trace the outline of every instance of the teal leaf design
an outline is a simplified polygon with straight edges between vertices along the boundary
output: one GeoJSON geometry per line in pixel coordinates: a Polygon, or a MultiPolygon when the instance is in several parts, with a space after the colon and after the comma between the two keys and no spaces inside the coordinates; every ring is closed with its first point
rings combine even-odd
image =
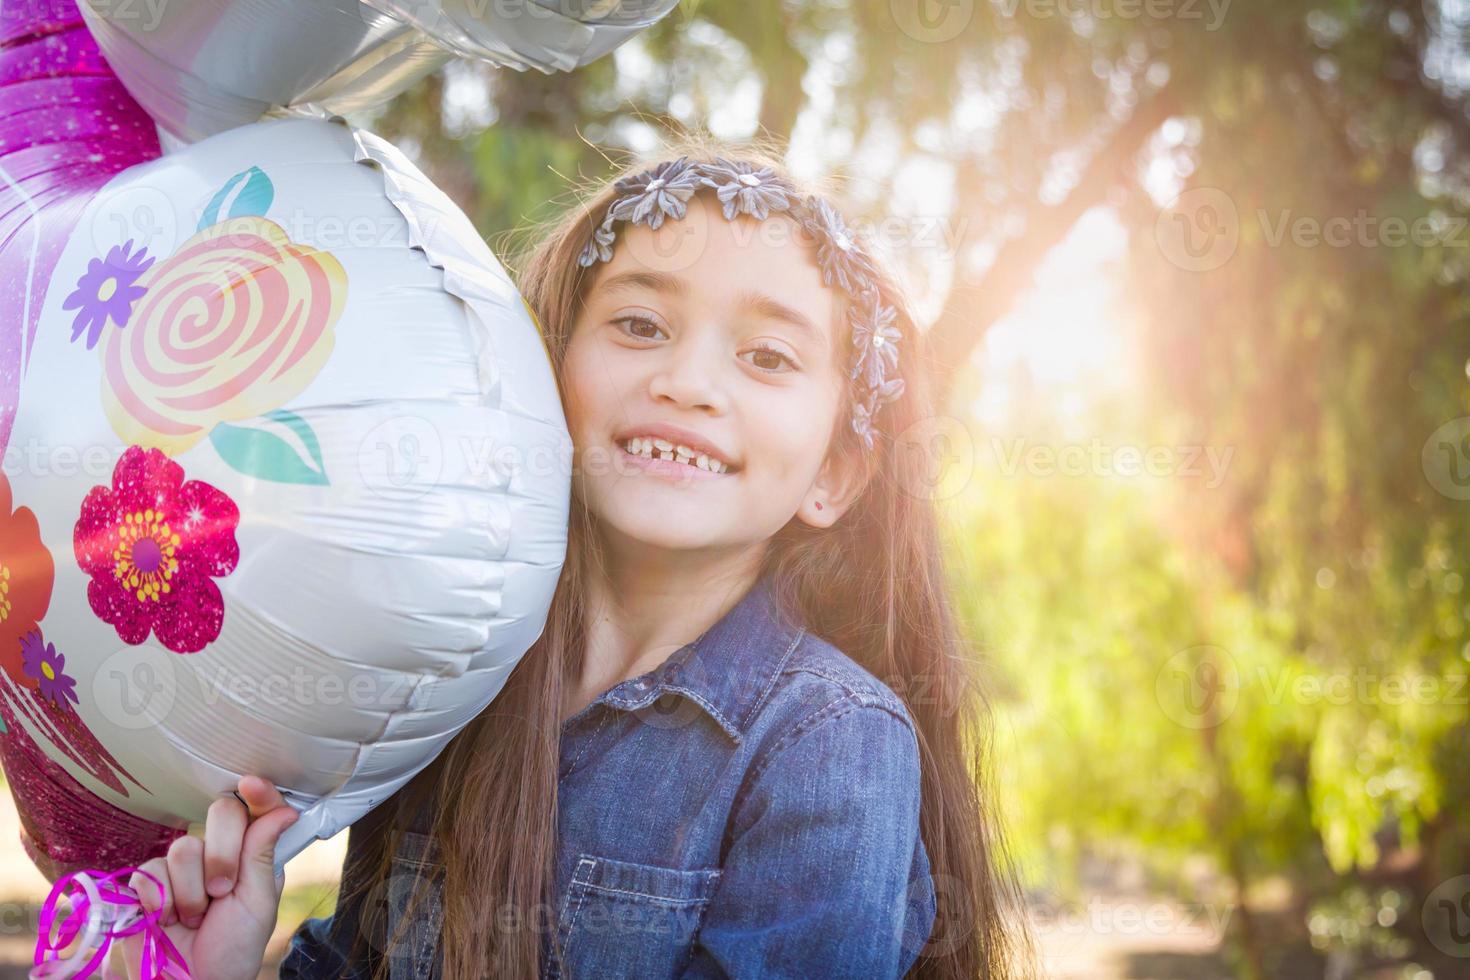
{"type": "Polygon", "coordinates": [[[278,409],[255,419],[249,425],[217,424],[210,432],[209,438],[222,459],[240,473],[275,482],[314,485],[329,484],[319,443],[309,423],[296,414],[278,409]]]}
{"type": "Polygon", "coordinates": [[[221,209],[229,205],[223,217],[230,218],[246,216],[265,216],[274,200],[274,189],[271,180],[259,167],[253,166],[232,176],[214,196],[204,210],[196,230],[201,230],[219,222],[221,218],[221,209]]]}

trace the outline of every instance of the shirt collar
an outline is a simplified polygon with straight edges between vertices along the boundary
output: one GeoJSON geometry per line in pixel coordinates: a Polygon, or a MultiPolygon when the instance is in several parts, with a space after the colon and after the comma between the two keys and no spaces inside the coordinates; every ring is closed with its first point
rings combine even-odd
{"type": "Polygon", "coordinates": [[[703,710],[738,744],[807,630],[784,612],[768,574],[762,575],[732,608],[696,640],[673,653],[659,668],[615,686],[605,697],[606,702],[629,711],[651,711],[650,722],[670,727],[693,710],[703,710]],[[661,700],[675,694],[671,701],[661,700]]]}

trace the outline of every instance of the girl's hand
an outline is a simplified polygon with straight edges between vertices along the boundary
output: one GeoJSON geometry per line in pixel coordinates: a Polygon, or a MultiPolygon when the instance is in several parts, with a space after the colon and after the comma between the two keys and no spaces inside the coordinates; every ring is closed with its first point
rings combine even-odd
{"type": "MultiPolygon", "coordinates": [[[[134,874],[130,882],[147,910],[162,909],[160,924],[185,959],[193,976],[215,980],[255,980],[262,966],[265,950],[276,922],[283,881],[278,881],[273,870],[276,841],[298,816],[271,783],[256,776],[244,776],[237,787],[249,810],[232,796],[215,801],[206,816],[204,840],[187,835],[174,840],[165,858],[155,858],[141,866],[164,884],[165,894],[160,896],[154,884],[141,874],[134,874]]],[[[130,977],[138,967],[142,938],[135,936],[125,941],[130,977]]]]}

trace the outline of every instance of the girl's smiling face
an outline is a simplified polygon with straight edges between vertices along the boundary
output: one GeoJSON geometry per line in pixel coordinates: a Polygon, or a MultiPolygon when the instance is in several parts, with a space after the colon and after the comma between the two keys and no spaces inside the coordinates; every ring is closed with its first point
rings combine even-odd
{"type": "Polygon", "coordinates": [[[792,220],[775,214],[763,223],[744,215],[728,221],[708,194],[695,194],[684,219],[666,221],[657,232],[641,224],[621,227],[611,262],[598,264],[562,362],[568,421],[577,456],[573,487],[608,533],[671,549],[745,546],[768,540],[795,516],[815,527],[827,527],[844,511],[858,491],[854,468],[827,456],[845,391],[845,312],[842,294],[824,285],[815,256],[792,220]],[[692,449],[696,465],[679,461],[677,446],[692,449]],[[643,445],[652,458],[629,455],[629,443],[643,445]],[[702,450],[709,469],[697,464],[702,450]]]}

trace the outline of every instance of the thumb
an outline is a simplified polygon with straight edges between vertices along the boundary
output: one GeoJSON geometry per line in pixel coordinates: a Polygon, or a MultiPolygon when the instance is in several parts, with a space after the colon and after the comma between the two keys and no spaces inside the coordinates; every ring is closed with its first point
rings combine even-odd
{"type": "Polygon", "coordinates": [[[242,842],[240,873],[236,891],[248,890],[249,894],[259,893],[274,898],[278,891],[274,867],[276,846],[283,832],[297,821],[299,814],[288,805],[283,805],[252,821],[248,826],[242,842]]]}

